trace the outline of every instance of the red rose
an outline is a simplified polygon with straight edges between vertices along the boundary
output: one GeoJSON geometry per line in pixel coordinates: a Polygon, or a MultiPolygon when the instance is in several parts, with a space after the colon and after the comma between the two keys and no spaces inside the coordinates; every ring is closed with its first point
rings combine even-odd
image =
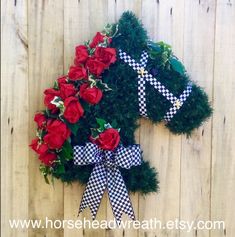
{"type": "Polygon", "coordinates": [[[111,42],[111,38],[107,37],[109,36],[104,35],[99,32],[97,32],[95,36],[89,46],[92,48],[95,48],[98,44],[103,43],[105,39],[109,39],[108,40],[109,45],[111,42]]]}
{"type": "Polygon", "coordinates": [[[60,96],[60,92],[54,89],[50,88],[48,90],[47,88],[44,92],[45,96],[44,101],[45,107],[46,105],[48,109],[51,110],[53,111],[51,112],[56,112],[57,109],[55,105],[53,104],[51,104],[51,102],[55,97],[56,96],[60,96]]]}
{"type": "Polygon", "coordinates": [[[41,113],[37,113],[36,115],[35,113],[34,120],[37,124],[39,128],[43,128],[44,127],[46,123],[46,119],[45,115],[41,113]]]}
{"type": "Polygon", "coordinates": [[[53,132],[51,133],[49,133],[45,135],[43,139],[46,144],[48,144],[49,148],[52,149],[58,149],[62,147],[64,142],[65,142],[66,139],[61,135],[53,132]]]}
{"type": "Polygon", "coordinates": [[[110,128],[101,133],[97,139],[95,139],[95,144],[97,144],[100,148],[105,150],[109,150],[113,151],[119,144],[120,140],[120,136],[119,133],[116,129],[110,128]]]}
{"type": "Polygon", "coordinates": [[[60,95],[62,99],[64,99],[70,96],[74,96],[77,92],[77,91],[74,86],[73,84],[61,84],[60,87],[60,95]]]}
{"type": "Polygon", "coordinates": [[[76,65],[78,66],[72,66],[70,67],[68,75],[70,79],[75,81],[78,80],[85,79],[87,77],[87,73],[85,68],[80,65],[76,65]]]}
{"type": "Polygon", "coordinates": [[[87,67],[91,73],[97,76],[99,76],[104,70],[106,66],[105,64],[93,58],[89,58],[86,64],[87,67]]]}
{"type": "Polygon", "coordinates": [[[87,83],[80,85],[80,97],[86,101],[87,102],[91,104],[95,104],[99,103],[100,99],[101,101],[102,96],[102,92],[99,88],[95,87],[90,88],[88,84],[87,83]]]}
{"type": "Polygon", "coordinates": [[[65,119],[69,121],[71,123],[76,123],[84,113],[84,111],[81,105],[76,97],[68,97],[70,98],[66,98],[64,102],[65,110],[63,116],[64,114],[65,119]]]}
{"type": "Polygon", "coordinates": [[[43,163],[48,166],[51,166],[56,159],[57,159],[57,155],[54,153],[48,153],[50,152],[43,154],[39,156],[39,160],[43,163]]]}
{"type": "Polygon", "coordinates": [[[69,137],[71,133],[67,126],[66,125],[66,124],[59,120],[52,120],[48,121],[47,129],[48,133],[54,133],[58,135],[59,135],[64,138],[65,141],[68,137],[69,137]]]}
{"type": "Polygon", "coordinates": [[[75,65],[79,65],[85,63],[89,55],[88,54],[87,47],[84,45],[79,45],[81,46],[77,46],[75,50],[75,56],[76,56],[74,61],[75,65]]]}
{"type": "Polygon", "coordinates": [[[61,76],[61,77],[57,79],[59,86],[61,86],[61,84],[66,84],[67,82],[67,76],[61,76]]]}
{"type": "Polygon", "coordinates": [[[33,139],[30,145],[31,148],[37,153],[41,155],[42,154],[46,153],[48,150],[48,146],[45,144],[44,143],[42,144],[39,143],[39,139],[38,138],[34,138],[36,139],[33,139]]]}
{"type": "Polygon", "coordinates": [[[110,67],[108,66],[116,61],[116,50],[113,48],[107,48],[101,47],[97,47],[95,51],[95,57],[98,61],[102,62],[107,66],[105,67],[110,67]]]}

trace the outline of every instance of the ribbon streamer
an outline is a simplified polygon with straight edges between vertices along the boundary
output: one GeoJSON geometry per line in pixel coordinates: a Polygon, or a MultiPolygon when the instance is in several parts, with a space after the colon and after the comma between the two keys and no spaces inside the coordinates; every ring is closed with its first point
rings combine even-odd
{"type": "Polygon", "coordinates": [[[139,145],[133,145],[126,147],[119,145],[115,151],[110,151],[102,150],[95,144],[87,142],[85,146],[74,146],[74,165],[85,165],[94,164],[95,166],[92,172],[84,192],[80,206],[79,211],[79,215],[86,207],[90,208],[93,221],[95,218],[104,192],[106,188],[107,189],[112,209],[117,223],[119,223],[121,219],[122,213],[126,213],[131,219],[135,219],[133,208],[123,179],[118,167],[129,169],[133,166],[141,165],[141,151],[139,145]]]}
{"type": "Polygon", "coordinates": [[[119,55],[120,59],[121,59],[135,70],[138,74],[138,89],[139,107],[139,111],[141,116],[147,117],[146,101],[145,88],[145,83],[146,81],[150,83],[153,87],[169,101],[171,102],[173,106],[171,107],[164,117],[165,121],[169,122],[177,112],[182,106],[184,102],[190,94],[192,90],[192,85],[190,81],[186,88],[183,92],[178,98],[171,93],[163,84],[155,78],[146,70],[145,69],[147,64],[148,58],[148,54],[144,51],[141,55],[140,63],[137,63],[136,60],[132,59],[128,54],[120,49],[119,50],[119,55]]]}

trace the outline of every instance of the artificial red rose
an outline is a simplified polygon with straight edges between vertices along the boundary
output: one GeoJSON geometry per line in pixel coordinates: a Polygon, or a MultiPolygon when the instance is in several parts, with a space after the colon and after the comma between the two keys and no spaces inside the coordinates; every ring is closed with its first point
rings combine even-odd
{"type": "Polygon", "coordinates": [[[44,101],[45,107],[46,105],[48,109],[54,111],[52,112],[56,112],[57,109],[55,105],[53,104],[51,104],[51,102],[55,97],[56,96],[60,96],[60,91],[50,88],[48,90],[47,88],[44,92],[45,96],[44,101]]]}
{"type": "Polygon", "coordinates": [[[84,111],[81,105],[76,97],[69,97],[65,99],[64,103],[65,109],[64,114],[63,114],[66,120],[71,123],[75,123],[83,116],[84,112],[84,111]]]}
{"type": "Polygon", "coordinates": [[[64,140],[65,140],[69,137],[71,133],[66,124],[59,120],[49,120],[47,125],[47,129],[48,133],[54,133],[61,136],[64,140]]]}
{"type": "Polygon", "coordinates": [[[107,37],[109,36],[104,35],[99,32],[97,32],[95,36],[89,46],[92,48],[95,48],[98,44],[103,43],[105,39],[107,39],[109,44],[111,43],[111,38],[107,37]]]}
{"type": "Polygon", "coordinates": [[[87,73],[85,68],[83,66],[79,65],[75,66],[72,66],[70,67],[68,75],[70,79],[74,81],[84,79],[87,77],[87,73]]]}
{"type": "Polygon", "coordinates": [[[35,113],[34,120],[37,124],[40,129],[44,127],[46,123],[46,119],[45,115],[41,113],[37,113],[36,115],[35,113]]]}
{"type": "Polygon", "coordinates": [[[56,159],[57,159],[57,155],[55,153],[51,153],[47,152],[49,153],[45,153],[39,156],[39,160],[43,163],[48,166],[51,166],[56,159]]]}
{"type": "Polygon", "coordinates": [[[75,59],[74,61],[75,65],[79,65],[85,63],[88,58],[89,54],[88,56],[88,51],[86,46],[84,45],[79,45],[81,46],[77,46],[75,50],[75,59]]]}
{"type": "Polygon", "coordinates": [[[106,66],[105,64],[101,62],[94,58],[89,58],[86,64],[86,66],[92,74],[97,75],[95,76],[99,76],[104,70],[106,66]]]}
{"type": "Polygon", "coordinates": [[[47,144],[50,149],[58,149],[62,147],[64,142],[65,142],[66,139],[61,135],[53,132],[54,133],[49,133],[45,135],[43,139],[46,144],[47,144]]]}
{"type": "Polygon", "coordinates": [[[77,91],[74,86],[73,84],[61,84],[60,87],[60,95],[62,99],[64,99],[70,96],[74,96],[77,92],[77,91]]]}
{"type": "Polygon", "coordinates": [[[101,133],[97,139],[95,139],[95,143],[102,149],[106,150],[110,150],[112,151],[118,146],[120,141],[120,137],[119,133],[116,129],[110,128],[101,133]]]}
{"type": "Polygon", "coordinates": [[[101,47],[97,47],[95,51],[95,57],[98,61],[103,62],[106,66],[106,68],[110,66],[109,65],[115,62],[116,60],[116,50],[113,48],[107,48],[101,47]]]}
{"type": "Polygon", "coordinates": [[[61,86],[61,84],[66,84],[67,82],[67,76],[62,76],[57,79],[59,86],[61,86]]]}
{"type": "Polygon", "coordinates": [[[101,101],[102,96],[102,92],[99,88],[95,87],[90,88],[88,84],[86,83],[85,83],[80,86],[80,90],[79,93],[81,98],[87,102],[91,104],[95,104],[99,103],[100,99],[101,101]]]}
{"type": "Polygon", "coordinates": [[[40,145],[39,140],[40,139],[37,138],[33,139],[30,145],[31,148],[37,153],[41,155],[42,154],[46,153],[48,151],[48,147],[47,145],[43,143],[41,144],[40,145]]]}

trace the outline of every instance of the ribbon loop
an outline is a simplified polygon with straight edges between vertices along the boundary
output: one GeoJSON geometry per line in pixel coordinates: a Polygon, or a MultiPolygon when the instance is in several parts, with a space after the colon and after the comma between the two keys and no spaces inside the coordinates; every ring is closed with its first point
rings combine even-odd
{"type": "Polygon", "coordinates": [[[116,152],[115,158],[115,162],[117,166],[119,166],[123,168],[130,169],[132,165],[133,166],[136,166],[141,164],[141,151],[140,146],[136,144],[137,145],[133,145],[126,148],[124,147],[119,147],[116,152]]]}
{"type": "Polygon", "coordinates": [[[131,219],[135,219],[133,208],[129,198],[127,190],[120,171],[119,171],[118,167],[129,169],[133,166],[141,165],[141,151],[139,145],[133,145],[126,147],[120,146],[114,151],[107,151],[101,150],[96,144],[88,143],[84,146],[74,146],[74,165],[81,165],[96,164],[89,179],[83,195],[79,210],[79,213],[83,211],[86,207],[90,208],[93,220],[95,219],[97,211],[101,201],[105,188],[107,188],[109,197],[113,212],[117,222],[119,223],[123,212],[127,214],[131,219]]]}

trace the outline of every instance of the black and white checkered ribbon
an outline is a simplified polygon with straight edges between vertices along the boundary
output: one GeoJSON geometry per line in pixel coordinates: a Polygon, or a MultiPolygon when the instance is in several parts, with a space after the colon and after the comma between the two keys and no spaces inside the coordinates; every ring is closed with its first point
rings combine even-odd
{"type": "Polygon", "coordinates": [[[129,169],[133,166],[141,165],[141,150],[139,145],[133,145],[126,147],[119,145],[115,151],[111,151],[101,150],[96,144],[88,143],[84,146],[74,146],[74,165],[83,165],[94,164],[95,166],[92,172],[84,192],[80,206],[79,213],[83,211],[86,207],[90,208],[93,220],[96,216],[96,214],[98,209],[104,192],[107,187],[108,193],[114,216],[118,224],[121,219],[122,213],[126,213],[131,219],[135,219],[133,208],[123,179],[118,167],[129,169]]]}
{"type": "Polygon", "coordinates": [[[178,98],[175,96],[163,85],[146,70],[145,70],[148,59],[148,54],[144,51],[141,56],[140,63],[138,63],[128,55],[120,49],[119,50],[119,55],[120,59],[121,59],[135,70],[138,74],[138,89],[139,107],[139,111],[141,116],[147,117],[146,100],[145,87],[145,83],[146,81],[150,83],[153,87],[169,101],[172,103],[172,107],[169,110],[164,117],[164,119],[168,122],[170,121],[177,112],[182,106],[184,102],[190,94],[192,90],[192,85],[193,84],[189,83],[186,88],[183,92],[178,98]]]}

